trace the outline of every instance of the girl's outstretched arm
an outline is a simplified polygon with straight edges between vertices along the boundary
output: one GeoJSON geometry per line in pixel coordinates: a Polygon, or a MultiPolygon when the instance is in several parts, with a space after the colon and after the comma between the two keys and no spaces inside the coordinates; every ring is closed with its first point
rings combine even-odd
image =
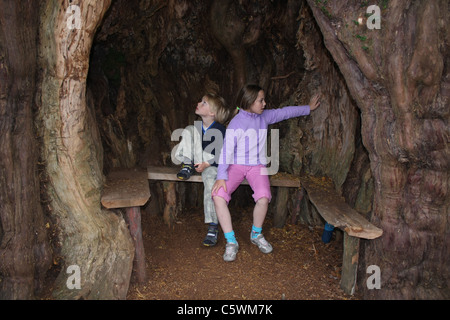
{"type": "Polygon", "coordinates": [[[311,111],[312,111],[319,107],[320,103],[320,99],[321,95],[317,94],[310,99],[309,105],[301,106],[289,106],[277,109],[273,109],[265,110],[263,114],[262,114],[268,124],[273,124],[285,120],[296,117],[309,115],[311,111]]]}

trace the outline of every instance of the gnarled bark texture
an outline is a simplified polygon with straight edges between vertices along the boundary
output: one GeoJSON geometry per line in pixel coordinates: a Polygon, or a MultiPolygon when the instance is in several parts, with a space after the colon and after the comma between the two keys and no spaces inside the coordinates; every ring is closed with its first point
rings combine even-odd
{"type": "Polygon", "coordinates": [[[0,168],[0,299],[33,299],[42,287],[46,271],[50,268],[51,254],[44,224],[44,216],[40,204],[38,170],[38,145],[33,126],[34,96],[36,92],[36,75],[37,47],[36,42],[39,19],[35,6],[35,1],[1,1],[0,2],[0,168]]]}
{"type": "Polygon", "coordinates": [[[41,87],[42,91],[39,114],[39,122],[43,143],[42,153],[46,163],[46,169],[49,180],[47,188],[51,204],[52,215],[56,218],[60,231],[59,238],[63,263],[62,270],[56,282],[55,298],[64,299],[125,299],[128,288],[132,266],[134,250],[128,229],[122,217],[101,209],[100,196],[103,181],[102,166],[102,151],[94,115],[86,97],[86,82],[89,66],[89,57],[94,34],[110,4],[108,0],[79,1],[70,3],[79,7],[81,24],[79,29],[67,22],[72,12],[67,13],[68,3],[49,0],[41,9],[40,61],[43,71],[41,87]],[[66,285],[69,275],[66,268],[76,264],[81,272],[80,282],[81,290],[66,285]]]}
{"type": "Polygon", "coordinates": [[[419,299],[449,298],[450,265],[449,188],[450,157],[449,148],[449,124],[450,72],[449,29],[448,20],[449,8],[448,1],[386,1],[381,7],[381,30],[366,28],[366,6],[347,1],[332,2],[325,4],[307,0],[323,35],[325,44],[342,72],[351,93],[362,113],[362,134],[363,142],[368,151],[375,183],[372,221],[383,229],[383,237],[366,244],[363,266],[378,265],[381,271],[381,290],[367,290],[364,280],[368,277],[363,269],[360,284],[367,298],[386,298],[419,299]]]}

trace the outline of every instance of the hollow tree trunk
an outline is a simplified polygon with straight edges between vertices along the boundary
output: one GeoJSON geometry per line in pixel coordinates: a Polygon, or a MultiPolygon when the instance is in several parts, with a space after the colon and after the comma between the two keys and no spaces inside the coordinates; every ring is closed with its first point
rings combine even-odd
{"type": "Polygon", "coordinates": [[[372,221],[383,229],[384,234],[381,238],[367,243],[363,266],[378,265],[381,271],[381,290],[368,290],[365,284],[366,277],[360,277],[359,283],[367,298],[417,298],[422,299],[449,298],[449,211],[449,179],[450,159],[448,137],[450,66],[448,11],[448,1],[388,1],[386,7],[381,8],[381,29],[369,30],[366,25],[366,8],[351,1],[341,1],[326,5],[316,5],[316,1],[307,0],[324,37],[325,44],[342,72],[351,93],[362,113],[362,130],[363,142],[369,153],[375,188],[372,221]]]}
{"type": "Polygon", "coordinates": [[[36,41],[39,20],[34,1],[2,1],[0,3],[0,169],[0,299],[32,299],[42,285],[45,273],[50,267],[50,251],[45,230],[43,212],[40,205],[39,184],[37,174],[38,150],[33,127],[33,107],[34,103],[37,48],[36,41]]]}
{"type": "Polygon", "coordinates": [[[103,16],[110,4],[110,0],[87,0],[70,2],[74,9],[66,12],[69,2],[49,0],[41,9],[40,63],[43,70],[41,87],[42,95],[39,113],[41,133],[44,145],[43,154],[49,179],[48,191],[51,202],[52,213],[59,222],[61,251],[64,264],[56,282],[55,298],[65,299],[122,299],[126,297],[131,273],[134,250],[130,235],[123,218],[105,210],[101,210],[100,201],[100,193],[103,181],[101,151],[101,144],[93,114],[86,102],[86,79],[88,71],[90,50],[95,32],[103,16]],[[66,285],[69,276],[68,267],[73,265],[79,266],[79,287],[66,285]]]}

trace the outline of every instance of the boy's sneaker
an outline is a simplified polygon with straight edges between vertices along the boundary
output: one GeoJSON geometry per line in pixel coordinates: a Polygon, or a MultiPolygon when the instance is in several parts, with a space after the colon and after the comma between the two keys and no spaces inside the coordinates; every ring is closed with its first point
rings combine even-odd
{"type": "Polygon", "coordinates": [[[235,243],[227,243],[226,245],[225,252],[223,256],[224,261],[229,262],[235,261],[239,246],[237,242],[235,243]]]}
{"type": "Polygon", "coordinates": [[[188,180],[195,171],[194,165],[192,164],[184,164],[183,163],[182,168],[177,174],[177,178],[181,180],[188,180]]]}
{"type": "Polygon", "coordinates": [[[256,238],[252,238],[252,236],[250,239],[253,244],[257,245],[261,252],[265,253],[269,253],[272,252],[273,249],[270,243],[266,240],[262,234],[259,234],[256,238]]]}
{"type": "Polygon", "coordinates": [[[208,229],[207,234],[203,242],[203,245],[208,246],[213,246],[217,243],[218,235],[218,226],[209,226],[208,229]]]}

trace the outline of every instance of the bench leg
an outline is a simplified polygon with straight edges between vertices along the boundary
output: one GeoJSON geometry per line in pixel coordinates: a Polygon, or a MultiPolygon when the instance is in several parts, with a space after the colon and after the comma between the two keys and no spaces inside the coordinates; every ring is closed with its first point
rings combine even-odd
{"type": "Polygon", "coordinates": [[[276,210],[274,216],[274,227],[279,228],[283,228],[285,224],[287,216],[287,204],[289,192],[288,188],[284,187],[279,187],[278,190],[276,200],[276,210]]]}
{"type": "Polygon", "coordinates": [[[130,233],[132,237],[134,243],[135,249],[135,259],[134,259],[136,275],[137,275],[137,280],[139,284],[145,283],[146,279],[146,273],[145,254],[143,242],[141,223],[141,216],[140,207],[130,207],[126,208],[126,212],[128,220],[130,233]]]}
{"type": "Polygon", "coordinates": [[[357,272],[359,256],[359,250],[360,238],[350,236],[344,231],[344,244],[343,261],[341,279],[340,285],[342,290],[347,294],[352,295],[354,294],[356,285],[357,272]]]}
{"type": "Polygon", "coordinates": [[[305,192],[303,186],[296,191],[296,200],[294,212],[292,214],[291,220],[291,224],[292,224],[296,225],[299,217],[302,199],[303,199],[305,192]]]}
{"type": "Polygon", "coordinates": [[[174,222],[176,221],[177,212],[177,208],[176,203],[177,202],[176,187],[175,182],[163,182],[164,196],[165,199],[164,210],[163,218],[166,224],[170,227],[174,226],[174,222]]]}

